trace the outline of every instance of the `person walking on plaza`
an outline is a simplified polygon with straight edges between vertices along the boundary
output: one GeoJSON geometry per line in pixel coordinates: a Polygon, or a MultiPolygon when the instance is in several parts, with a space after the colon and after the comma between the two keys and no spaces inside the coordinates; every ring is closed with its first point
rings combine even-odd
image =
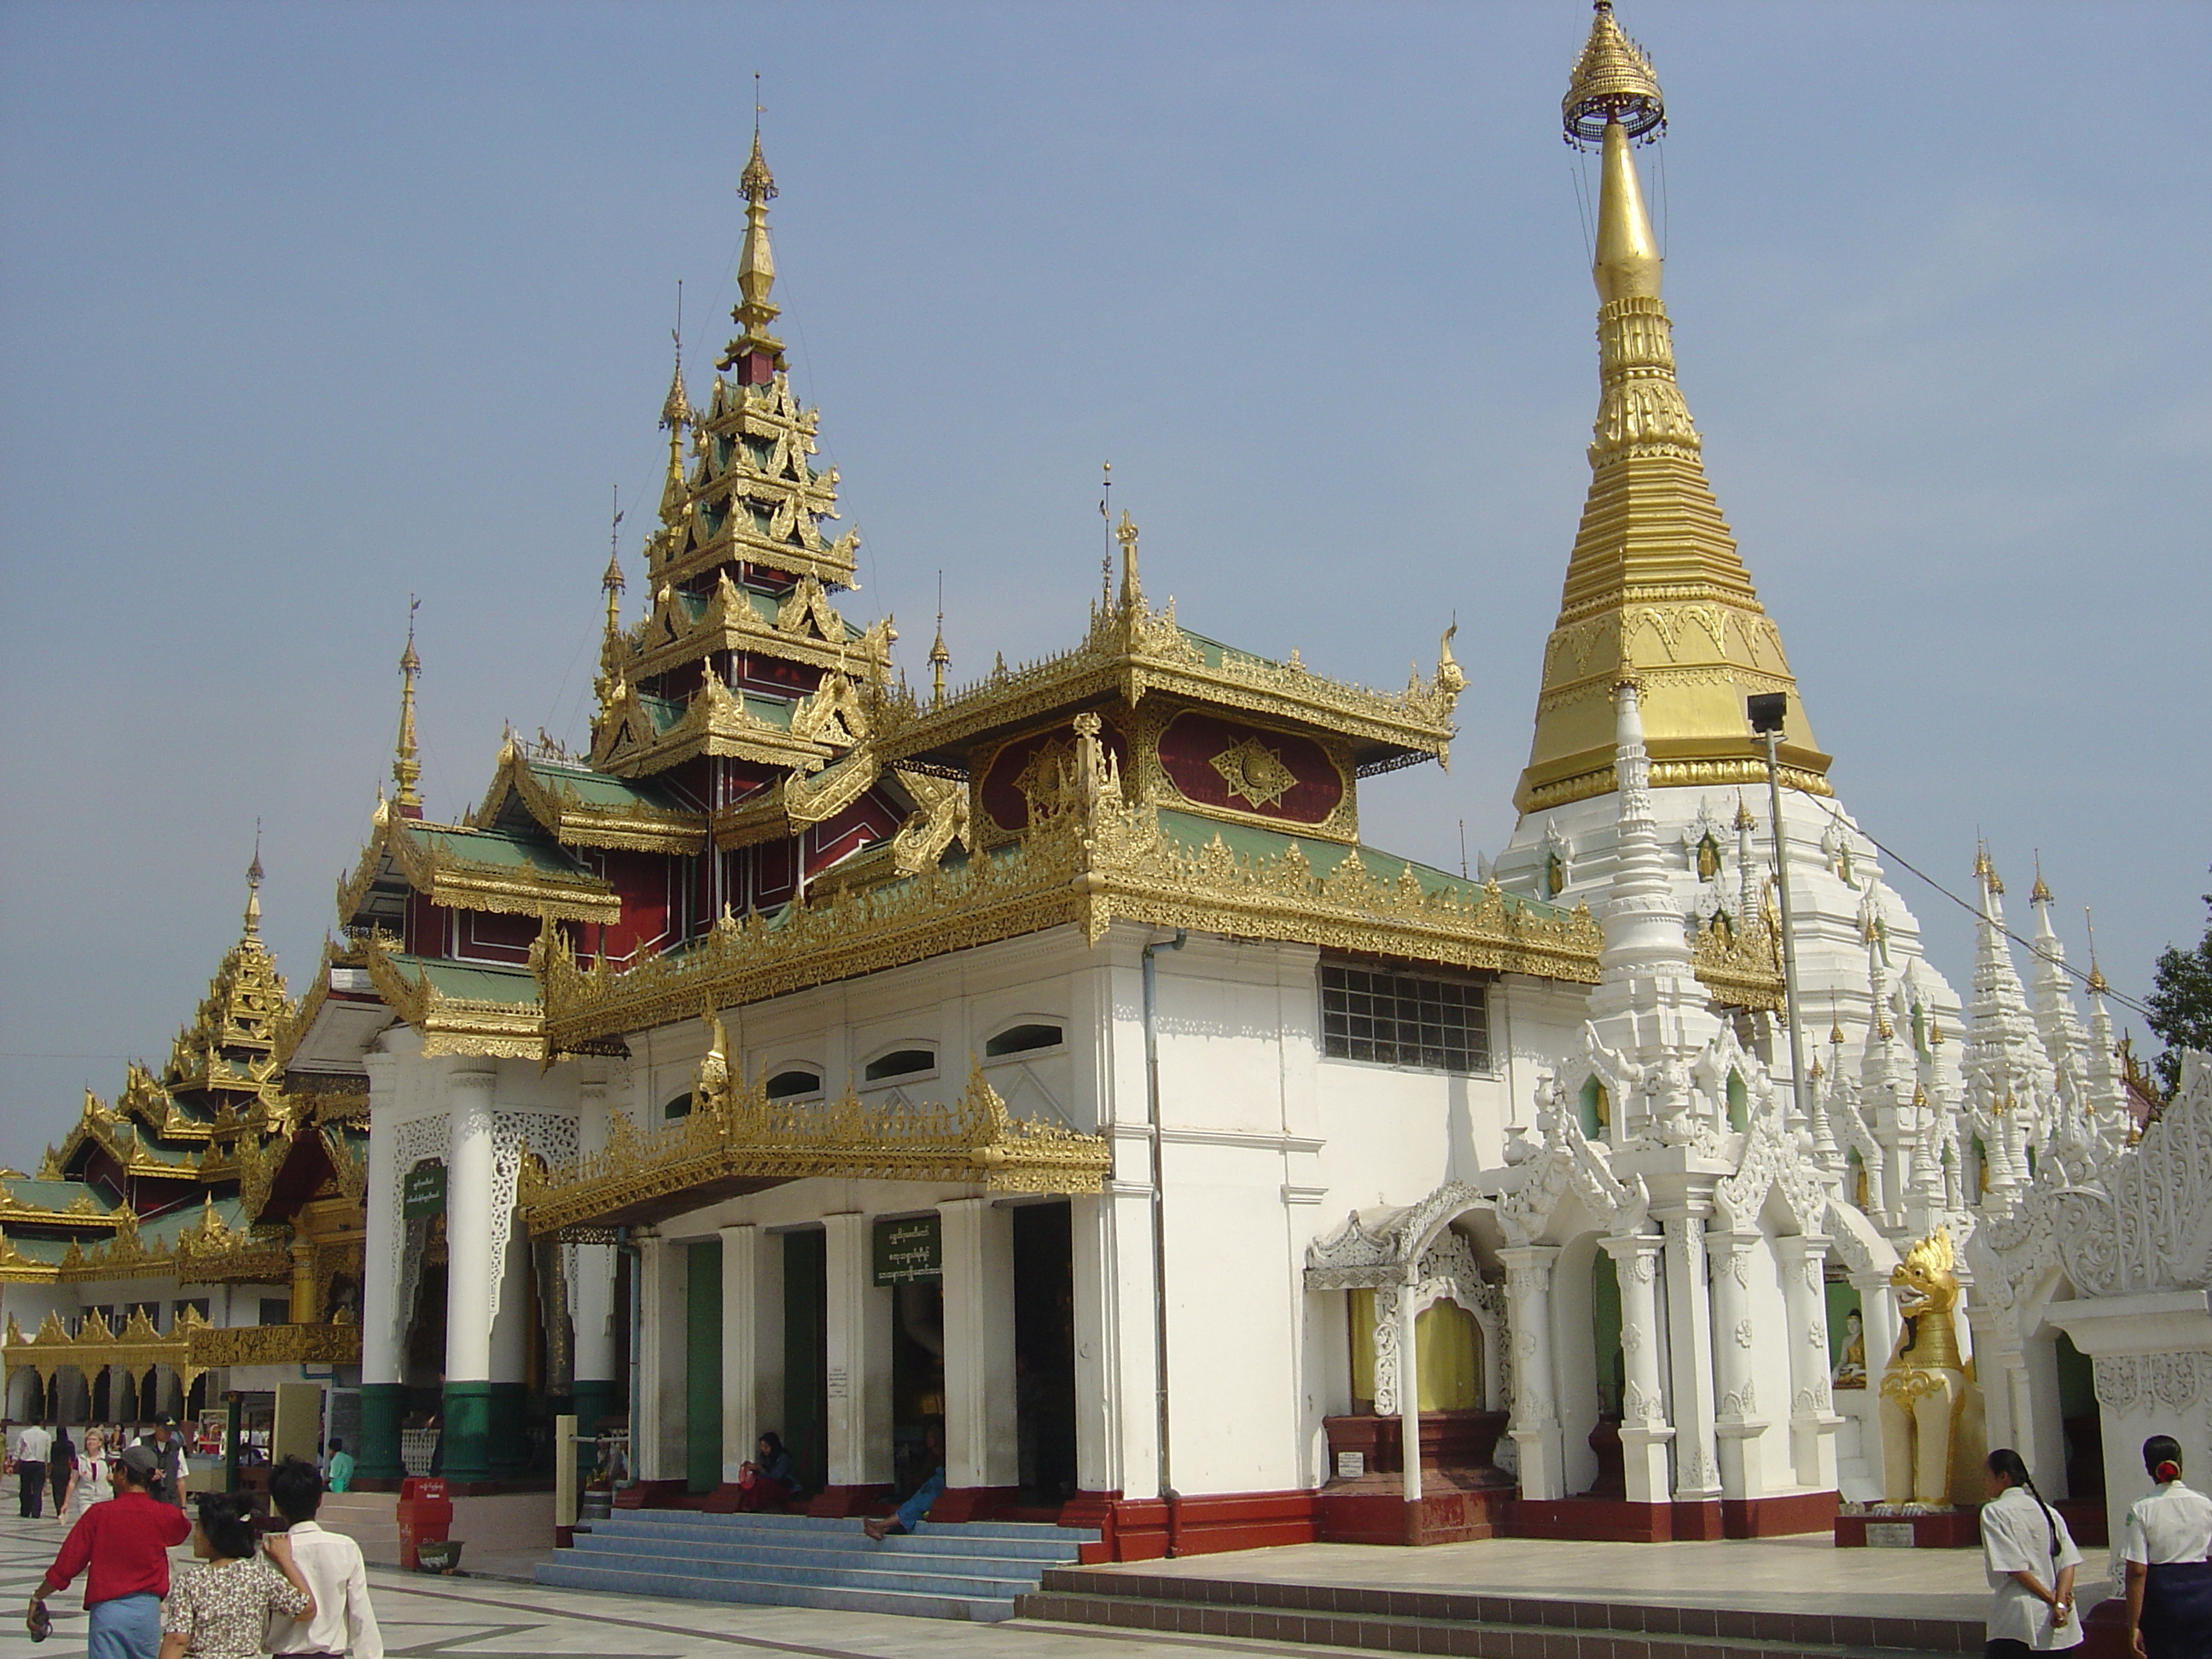
{"type": "Polygon", "coordinates": [[[155,1426],[150,1436],[142,1436],[137,1443],[154,1451],[159,1462],[165,1500],[181,1509],[185,1504],[185,1464],[183,1442],[173,1419],[167,1419],[155,1426]]]}
{"type": "Polygon", "coordinates": [[[57,1431],[48,1465],[48,1476],[58,1522],[64,1522],[66,1494],[78,1462],[77,1449],[65,1425],[59,1425],[57,1431]]]}
{"type": "Polygon", "coordinates": [[[47,1463],[52,1449],[52,1435],[40,1423],[34,1420],[19,1431],[10,1451],[19,1480],[19,1516],[22,1518],[42,1518],[47,1474],[47,1463]]]}
{"type": "Polygon", "coordinates": [[[85,1430],[84,1444],[62,1500],[58,1520],[65,1527],[73,1525],[93,1504],[111,1497],[110,1472],[112,1460],[106,1455],[106,1440],[100,1428],[88,1427],[85,1430]]]}
{"type": "Polygon", "coordinates": [[[2002,1448],[1989,1453],[1984,1471],[1990,1499],[1979,1513],[1986,1577],[1995,1594],[1986,1625],[1985,1659],[2023,1659],[2035,1652],[2074,1648],[2085,1639],[2073,1606],[2073,1583],[2082,1559],[2061,1517],[2043,1500],[2018,1452],[2002,1448]]]}
{"type": "Polygon", "coordinates": [[[258,1549],[251,1498],[243,1493],[208,1493],[198,1498],[199,1520],[191,1534],[195,1554],[207,1564],[177,1583],[163,1612],[159,1659],[256,1659],[263,1647],[264,1632],[274,1620],[314,1617],[316,1599],[293,1561],[283,1534],[270,1534],[264,1553],[258,1549]]]}
{"type": "Polygon", "coordinates": [[[2174,1437],[2160,1434],[2145,1441],[2142,1454],[2156,1490],[2130,1506],[2124,1525],[2125,1596],[2131,1650],[2145,1659],[2212,1659],[2212,1499],[2182,1484],[2182,1450],[2174,1437]]]}
{"type": "Polygon", "coordinates": [[[379,1625],[369,1601],[362,1553],[353,1538],[322,1528],[316,1519],[325,1490],[321,1476],[305,1461],[288,1457],[271,1473],[268,1492],[277,1515],[288,1526],[284,1533],[292,1561],[314,1597],[310,1614],[271,1621],[265,1644],[272,1654],[302,1659],[381,1659],[385,1650],[379,1625]]]}
{"type": "Polygon", "coordinates": [[[26,1624],[37,1639],[52,1628],[46,1600],[66,1589],[78,1572],[88,1570],[84,1600],[89,1615],[87,1659],[155,1659],[160,1644],[161,1602],[171,1589],[168,1549],[184,1541],[192,1529],[181,1510],[155,1498],[151,1489],[159,1485],[159,1460],[150,1448],[132,1445],[112,1463],[112,1498],[93,1505],[74,1525],[31,1599],[26,1624]]]}

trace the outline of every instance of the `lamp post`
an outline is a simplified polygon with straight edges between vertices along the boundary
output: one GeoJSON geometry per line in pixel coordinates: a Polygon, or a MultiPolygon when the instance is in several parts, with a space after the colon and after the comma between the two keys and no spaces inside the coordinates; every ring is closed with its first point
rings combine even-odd
{"type": "Polygon", "coordinates": [[[1782,946],[1793,1103],[1800,1122],[1809,1115],[1804,1096],[1804,1075],[1799,1054],[1799,998],[1790,884],[1787,872],[1786,836],[1778,761],[1778,744],[1787,712],[1786,693],[1752,695],[1746,702],[1752,731],[1764,739],[1769,782],[1777,884],[1781,919],[1782,946]]]}

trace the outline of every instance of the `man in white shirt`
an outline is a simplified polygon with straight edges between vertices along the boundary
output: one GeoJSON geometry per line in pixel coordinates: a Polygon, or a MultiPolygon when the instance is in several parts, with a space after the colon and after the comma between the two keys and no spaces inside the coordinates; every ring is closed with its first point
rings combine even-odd
{"type": "Polygon", "coordinates": [[[273,1507],[288,1523],[293,1559],[314,1595],[315,1607],[313,1621],[272,1620],[264,1644],[273,1654],[294,1659],[382,1659],[385,1650],[380,1632],[368,1600],[363,1559],[357,1543],[344,1534],[325,1531],[315,1521],[324,1493],[324,1480],[313,1465],[296,1458],[288,1458],[270,1475],[269,1492],[273,1507]]]}
{"type": "Polygon", "coordinates": [[[52,1453],[52,1437],[49,1431],[35,1421],[19,1431],[12,1452],[20,1480],[18,1512],[22,1518],[42,1518],[48,1462],[52,1453]]]}

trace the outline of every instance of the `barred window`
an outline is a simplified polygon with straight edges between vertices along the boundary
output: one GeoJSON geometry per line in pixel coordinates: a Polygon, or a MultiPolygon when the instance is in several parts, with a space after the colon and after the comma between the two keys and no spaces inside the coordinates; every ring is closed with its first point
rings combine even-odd
{"type": "Polygon", "coordinates": [[[1432,979],[1326,963],[1321,969],[1324,1048],[1326,1056],[1463,1073],[1487,1070],[1489,1063],[1486,987],[1467,981],[1432,979]]]}

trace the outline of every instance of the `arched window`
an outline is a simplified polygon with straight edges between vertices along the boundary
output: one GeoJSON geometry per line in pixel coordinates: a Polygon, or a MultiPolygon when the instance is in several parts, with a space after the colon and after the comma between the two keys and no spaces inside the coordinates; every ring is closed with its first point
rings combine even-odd
{"type": "Polygon", "coordinates": [[[1064,1029],[1056,1024],[1024,1023],[1012,1026],[988,1039],[985,1046],[985,1057],[999,1057],[1056,1047],[1064,1042],[1064,1029]]]}
{"type": "Polygon", "coordinates": [[[864,1080],[873,1082],[916,1074],[934,1069],[937,1063],[934,1050],[926,1048],[906,1048],[890,1051],[868,1062],[864,1069],[864,1080]]]}
{"type": "Polygon", "coordinates": [[[765,1085],[765,1095],[771,1099],[793,1098],[820,1092],[823,1085],[821,1077],[813,1071],[799,1066],[781,1071],[769,1077],[765,1085]]]}
{"type": "Polygon", "coordinates": [[[671,1099],[663,1106],[663,1120],[673,1120],[690,1116],[694,1108],[694,1095],[687,1091],[671,1099]]]}

